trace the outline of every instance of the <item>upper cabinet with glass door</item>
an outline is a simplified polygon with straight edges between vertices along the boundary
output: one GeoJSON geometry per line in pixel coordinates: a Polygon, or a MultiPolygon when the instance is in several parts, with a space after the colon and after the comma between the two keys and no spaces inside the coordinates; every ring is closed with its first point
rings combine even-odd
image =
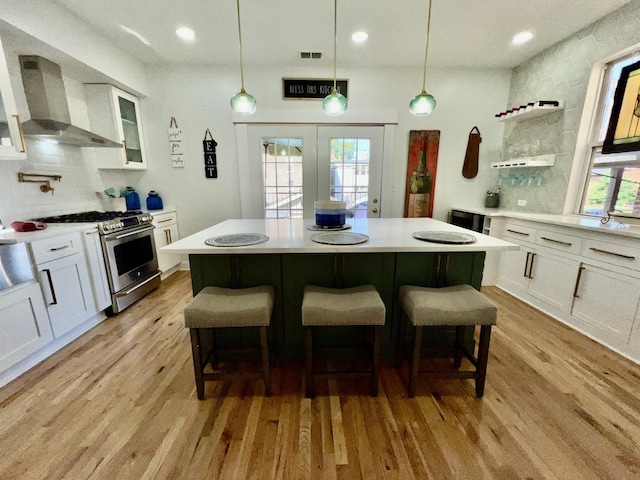
{"type": "Polygon", "coordinates": [[[2,44],[0,39],[0,160],[21,160],[26,159],[26,147],[20,124],[20,120],[17,111],[9,74],[2,44]]]}
{"type": "Polygon", "coordinates": [[[96,149],[95,153],[99,168],[108,169],[135,169],[139,170],[147,168],[139,105],[138,98],[108,84],[85,84],[85,94],[91,127],[94,132],[108,138],[112,138],[122,142],[124,149],[96,149]]]}

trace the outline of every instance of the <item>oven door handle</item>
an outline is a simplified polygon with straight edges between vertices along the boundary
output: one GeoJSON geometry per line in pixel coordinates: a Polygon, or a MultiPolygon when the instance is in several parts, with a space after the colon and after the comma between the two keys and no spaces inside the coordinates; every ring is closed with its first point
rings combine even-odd
{"type": "Polygon", "coordinates": [[[119,297],[126,296],[130,294],[142,286],[148,283],[156,278],[162,274],[162,272],[158,271],[157,272],[144,281],[140,283],[136,284],[131,288],[123,292],[120,292],[116,295],[119,297]]]}
{"type": "Polygon", "coordinates": [[[105,236],[105,240],[108,241],[112,241],[117,240],[142,233],[153,230],[155,227],[151,226],[146,228],[137,230],[122,234],[114,236],[105,236]]]}

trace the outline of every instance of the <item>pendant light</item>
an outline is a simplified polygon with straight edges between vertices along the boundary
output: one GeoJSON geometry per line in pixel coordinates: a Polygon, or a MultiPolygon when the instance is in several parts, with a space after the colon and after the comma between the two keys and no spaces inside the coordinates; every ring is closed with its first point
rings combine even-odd
{"type": "Polygon", "coordinates": [[[240,11],[240,0],[236,0],[237,4],[238,33],[239,37],[240,62],[241,82],[241,90],[231,97],[230,104],[234,112],[239,114],[250,115],[256,112],[256,101],[254,97],[245,91],[244,84],[243,59],[242,36],[241,32],[240,11]]]}
{"type": "Polygon", "coordinates": [[[426,92],[425,88],[426,82],[426,72],[428,52],[430,28],[431,12],[431,8],[432,0],[429,0],[426,37],[425,51],[423,73],[423,81],[421,93],[414,97],[410,102],[409,109],[412,114],[416,116],[422,116],[430,114],[435,109],[436,101],[434,97],[426,92]]]}
{"type": "Polygon", "coordinates": [[[341,115],[346,111],[348,99],[338,92],[336,86],[336,72],[337,38],[337,0],[334,0],[334,65],[333,63],[334,71],[334,79],[332,93],[324,98],[322,106],[324,112],[328,115],[334,116],[341,115]]]}

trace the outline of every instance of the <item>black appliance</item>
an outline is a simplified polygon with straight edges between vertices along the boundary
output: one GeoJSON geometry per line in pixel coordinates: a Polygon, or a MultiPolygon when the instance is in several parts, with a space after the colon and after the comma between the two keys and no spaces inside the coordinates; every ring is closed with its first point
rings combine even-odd
{"type": "Polygon", "coordinates": [[[477,232],[482,233],[483,229],[485,215],[466,211],[453,209],[449,215],[449,223],[458,226],[477,232]]]}

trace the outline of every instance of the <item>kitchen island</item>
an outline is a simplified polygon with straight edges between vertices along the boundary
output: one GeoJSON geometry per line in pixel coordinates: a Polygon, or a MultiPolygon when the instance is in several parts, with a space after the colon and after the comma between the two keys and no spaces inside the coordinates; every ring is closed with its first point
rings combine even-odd
{"type": "MultiPolygon", "coordinates": [[[[339,232],[367,235],[366,242],[349,245],[320,244],[312,240],[312,234],[323,233],[307,229],[315,223],[309,219],[277,220],[227,220],[159,249],[162,253],[188,254],[194,295],[207,286],[240,288],[266,284],[275,286],[276,295],[273,316],[275,351],[279,358],[298,359],[304,358],[304,332],[300,318],[303,289],[306,284],[339,288],[371,283],[376,287],[388,310],[382,341],[382,356],[390,358],[397,339],[400,313],[396,300],[398,287],[408,284],[431,287],[464,284],[480,289],[485,252],[519,249],[515,244],[467,230],[429,218],[359,218],[346,220],[349,229],[339,232]],[[269,237],[265,242],[244,246],[210,246],[204,242],[209,239],[232,234],[257,234],[269,237]],[[413,232],[448,232],[475,236],[473,243],[455,244],[433,243],[413,238],[413,232]]],[[[247,345],[257,343],[257,334],[249,329],[235,329],[218,335],[218,341],[247,345]]],[[[453,341],[453,328],[429,329],[425,342],[432,345],[450,345],[453,341]]],[[[350,341],[343,331],[328,327],[318,341],[335,345],[350,341]]],[[[473,342],[473,332],[469,329],[466,341],[473,342]]],[[[357,326],[352,335],[362,335],[357,326]]]]}

